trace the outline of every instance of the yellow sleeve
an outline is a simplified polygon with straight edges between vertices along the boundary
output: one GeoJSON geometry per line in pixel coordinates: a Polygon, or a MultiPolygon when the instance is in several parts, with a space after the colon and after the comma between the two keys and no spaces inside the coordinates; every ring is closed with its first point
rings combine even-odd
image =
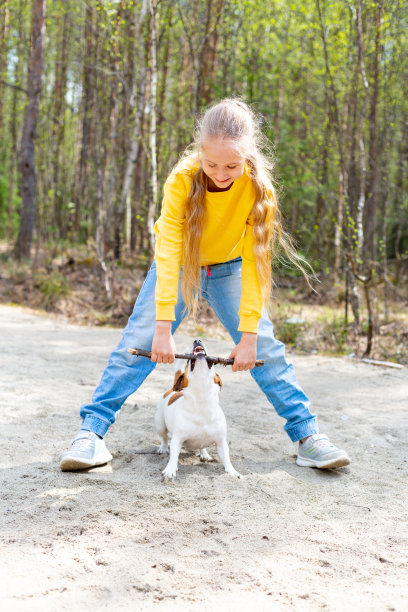
{"type": "Polygon", "coordinates": [[[256,268],[256,261],[254,253],[254,249],[255,239],[253,233],[253,226],[250,217],[246,224],[242,253],[241,292],[241,296],[239,312],[240,323],[237,331],[257,333],[259,321],[262,315],[264,304],[260,285],[256,268]]]}
{"type": "Polygon", "coordinates": [[[182,174],[176,174],[169,177],[166,182],[163,189],[164,194],[161,214],[155,225],[156,238],[155,255],[157,274],[157,280],[155,293],[156,313],[156,320],[175,320],[175,307],[178,297],[178,285],[182,258],[183,236],[185,217],[186,200],[190,190],[189,177],[182,174]]]}

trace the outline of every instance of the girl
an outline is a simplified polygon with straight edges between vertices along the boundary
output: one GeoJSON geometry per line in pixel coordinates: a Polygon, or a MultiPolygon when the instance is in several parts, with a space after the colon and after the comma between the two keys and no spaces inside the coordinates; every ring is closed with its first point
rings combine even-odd
{"type": "Polygon", "coordinates": [[[274,243],[280,244],[293,262],[301,267],[300,261],[283,231],[279,220],[278,203],[272,179],[272,162],[261,152],[263,143],[256,118],[249,107],[238,99],[226,99],[211,107],[203,116],[196,131],[194,144],[188,149],[165,183],[161,215],[155,226],[156,240],[155,257],[118,346],[114,349],[90,404],[82,406],[80,413],[83,420],[80,431],[73,441],[70,450],[61,456],[61,470],[74,470],[103,464],[112,459],[103,438],[127,397],[136,391],[157,363],[173,363],[176,350],[173,335],[188,310],[196,314],[199,294],[205,298],[229,332],[236,345],[230,355],[234,360],[233,371],[250,370],[252,375],[279,415],[286,420],[285,429],[291,440],[299,443],[297,465],[330,468],[349,464],[347,454],[330,443],[327,436],[318,433],[317,417],[311,413],[309,400],[297,382],[293,366],[285,358],[285,346],[275,338],[265,307],[271,288],[271,258],[274,243]],[[133,357],[126,351],[131,346],[153,351],[150,359],[133,357]],[[255,358],[265,359],[265,366],[254,368],[255,358]]]}

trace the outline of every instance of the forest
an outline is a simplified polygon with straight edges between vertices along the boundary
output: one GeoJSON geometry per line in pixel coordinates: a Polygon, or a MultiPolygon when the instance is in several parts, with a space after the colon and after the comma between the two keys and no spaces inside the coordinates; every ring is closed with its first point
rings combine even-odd
{"type": "MultiPolygon", "coordinates": [[[[253,108],[274,151],[280,204],[287,229],[316,274],[315,291],[311,291],[284,258],[272,263],[275,288],[271,305],[282,340],[302,351],[322,350],[408,363],[408,171],[408,4],[400,0],[305,0],[298,2],[279,0],[115,0],[2,0],[0,10],[0,300],[53,310],[87,322],[122,324],[132,305],[154,251],[154,223],[160,213],[163,182],[192,137],[196,117],[212,103],[225,97],[239,96],[253,108]]],[[[210,325],[210,314],[203,311],[205,325],[210,325]]]]}

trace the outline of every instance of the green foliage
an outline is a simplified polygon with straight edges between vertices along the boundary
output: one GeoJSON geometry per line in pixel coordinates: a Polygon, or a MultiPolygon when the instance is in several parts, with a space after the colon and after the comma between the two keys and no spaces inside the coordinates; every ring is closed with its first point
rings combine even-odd
{"type": "MultiPolygon", "coordinates": [[[[196,113],[223,96],[238,95],[250,103],[262,117],[262,129],[275,146],[277,182],[281,185],[281,203],[287,227],[303,251],[310,255],[315,269],[332,270],[339,192],[340,151],[335,115],[339,115],[349,179],[348,207],[344,214],[354,251],[358,250],[356,211],[361,173],[361,151],[356,137],[361,116],[366,162],[370,159],[372,121],[368,110],[362,118],[366,93],[362,81],[359,58],[355,2],[320,2],[332,84],[327,71],[316,0],[298,2],[243,0],[193,2],[162,0],[157,6],[157,123],[158,183],[161,187],[182,150],[191,140],[196,113]],[[202,77],[204,91],[197,103],[197,83],[202,77]]],[[[45,65],[35,145],[38,205],[37,242],[67,238],[79,239],[84,243],[94,235],[98,212],[98,194],[102,193],[106,249],[112,250],[128,153],[140,103],[146,110],[138,133],[140,152],[129,198],[132,204],[133,232],[138,235],[137,248],[142,256],[146,248],[146,210],[150,199],[151,163],[149,133],[152,118],[151,99],[138,99],[143,87],[151,93],[150,17],[147,4],[141,0],[73,2],[54,0],[47,7],[45,65]],[[63,36],[69,37],[63,54],[63,36]],[[62,88],[57,101],[57,84],[62,88]],[[89,139],[83,142],[88,129],[89,139]]],[[[378,87],[378,228],[382,222],[380,211],[383,200],[387,201],[386,242],[378,244],[377,256],[395,257],[408,251],[408,165],[404,127],[408,110],[407,81],[408,68],[407,41],[408,6],[403,3],[384,3],[380,29],[381,58],[378,87]]],[[[14,167],[14,193],[19,191],[18,155],[27,101],[26,89],[30,51],[31,4],[11,2],[5,56],[1,58],[1,81],[18,87],[0,86],[2,101],[0,160],[0,237],[4,237],[8,219],[9,168],[14,167]]],[[[369,86],[368,103],[373,97],[377,2],[363,3],[363,57],[369,86]]],[[[18,229],[20,200],[14,194],[11,205],[11,227],[14,239],[18,229]]],[[[297,276],[299,272],[278,263],[279,273],[297,276]]],[[[122,241],[127,228],[123,219],[119,229],[122,241]]]]}
{"type": "MultiPolygon", "coordinates": [[[[9,184],[5,169],[0,167],[0,239],[6,238],[6,232],[9,222],[9,184]]],[[[18,228],[19,220],[18,212],[20,205],[20,197],[13,195],[11,206],[11,211],[10,228],[12,235],[16,234],[18,228]]]]}
{"type": "Polygon", "coordinates": [[[344,317],[338,316],[333,317],[324,317],[319,320],[322,335],[324,340],[330,344],[330,346],[334,347],[334,352],[340,354],[345,354],[347,351],[348,327],[344,322],[344,317]]]}
{"type": "Polygon", "coordinates": [[[66,278],[61,274],[55,271],[50,274],[42,273],[37,273],[34,278],[34,285],[39,289],[43,296],[43,302],[46,308],[53,305],[61,298],[69,295],[70,291],[66,278]]]}
{"type": "Polygon", "coordinates": [[[306,323],[292,323],[285,320],[276,324],[276,335],[279,340],[288,346],[296,346],[299,339],[302,335],[306,327],[306,323]]]}
{"type": "Polygon", "coordinates": [[[0,169],[0,237],[3,238],[5,237],[5,228],[7,224],[7,210],[9,197],[9,193],[8,184],[1,168],[0,169]]]}

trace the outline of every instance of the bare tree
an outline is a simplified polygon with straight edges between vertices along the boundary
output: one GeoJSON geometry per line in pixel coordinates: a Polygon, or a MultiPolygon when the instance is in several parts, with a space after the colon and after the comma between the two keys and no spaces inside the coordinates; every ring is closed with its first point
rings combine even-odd
{"type": "Polygon", "coordinates": [[[22,205],[20,217],[20,227],[15,249],[16,258],[30,257],[32,240],[37,207],[36,196],[35,149],[35,141],[39,102],[41,92],[44,61],[45,22],[46,0],[33,0],[32,7],[31,52],[30,57],[28,83],[28,104],[26,109],[23,133],[21,156],[21,185],[22,205]]]}

